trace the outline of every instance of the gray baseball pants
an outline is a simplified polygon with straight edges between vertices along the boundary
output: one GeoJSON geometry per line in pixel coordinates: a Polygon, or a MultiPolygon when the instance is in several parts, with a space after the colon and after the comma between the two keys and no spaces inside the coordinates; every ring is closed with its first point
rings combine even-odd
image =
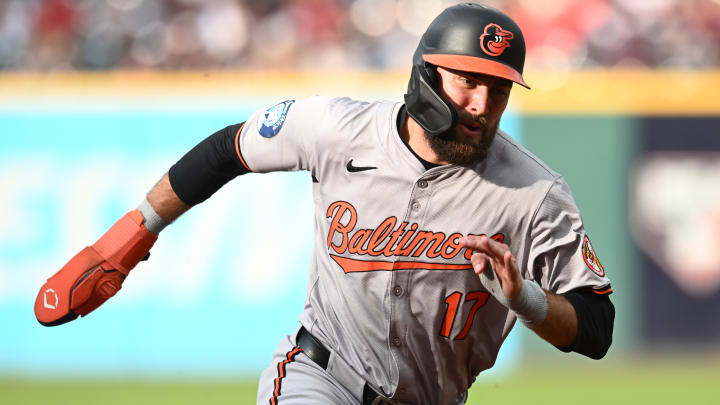
{"type": "MultiPolygon", "coordinates": [[[[296,342],[297,330],[295,334],[286,336],[282,339],[274,353],[270,365],[262,372],[258,386],[257,405],[334,405],[338,404],[363,405],[362,396],[364,381],[348,375],[342,367],[327,367],[336,370],[335,374],[341,377],[349,388],[338,382],[338,378],[318,365],[297,347],[296,342]]],[[[468,397],[464,396],[454,405],[463,405],[468,397]]]]}

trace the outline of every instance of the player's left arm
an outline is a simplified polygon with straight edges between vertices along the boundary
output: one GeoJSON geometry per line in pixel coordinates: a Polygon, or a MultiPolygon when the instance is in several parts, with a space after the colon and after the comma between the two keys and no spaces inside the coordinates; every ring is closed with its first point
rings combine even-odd
{"type": "Polygon", "coordinates": [[[485,236],[469,236],[461,239],[461,245],[474,251],[471,260],[474,270],[478,276],[487,271],[496,274],[500,289],[496,297],[517,314],[522,321],[540,337],[564,351],[574,351],[595,359],[603,358],[611,345],[614,316],[614,308],[607,295],[600,295],[589,289],[577,289],[564,294],[557,294],[545,289],[541,289],[534,281],[522,279],[517,262],[508,246],[485,236]]]}
{"type": "Polygon", "coordinates": [[[469,235],[461,240],[461,244],[474,252],[470,258],[475,272],[479,276],[486,271],[495,273],[499,282],[502,296],[496,297],[507,306],[526,319],[526,324],[541,337],[553,345],[564,347],[572,345],[577,335],[577,316],[573,307],[567,299],[562,296],[546,290],[541,290],[538,286],[533,292],[532,282],[523,280],[515,258],[507,245],[496,241],[484,235],[478,236],[469,235]],[[531,301],[525,305],[520,300],[531,301]]]}

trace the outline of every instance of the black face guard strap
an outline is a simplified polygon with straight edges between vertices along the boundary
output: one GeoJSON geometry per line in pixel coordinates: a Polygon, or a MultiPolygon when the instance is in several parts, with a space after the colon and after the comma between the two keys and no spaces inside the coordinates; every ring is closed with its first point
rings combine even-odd
{"type": "Polygon", "coordinates": [[[433,85],[435,81],[431,79],[428,69],[435,69],[431,66],[425,67],[414,65],[412,69],[408,92],[404,97],[408,114],[427,132],[434,136],[439,136],[454,126],[457,121],[457,113],[453,107],[439,96],[435,90],[433,85]]]}

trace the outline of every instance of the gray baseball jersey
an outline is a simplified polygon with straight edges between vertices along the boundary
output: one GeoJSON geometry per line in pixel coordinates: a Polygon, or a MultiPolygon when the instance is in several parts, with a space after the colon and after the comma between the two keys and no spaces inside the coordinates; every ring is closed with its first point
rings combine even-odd
{"type": "Polygon", "coordinates": [[[564,179],[500,130],[485,160],[472,169],[449,164],[426,170],[399,137],[396,123],[400,102],[360,102],[345,98],[314,97],[300,102],[290,100],[253,114],[237,137],[238,153],[246,167],[254,172],[305,170],[312,172],[315,209],[315,252],[310,267],[307,297],[300,323],[340,357],[371,386],[402,402],[449,404],[470,387],[478,373],[493,366],[501,344],[515,323],[515,315],[489,295],[470,266],[470,252],[458,245],[460,236],[485,234],[507,244],[515,256],[523,278],[535,280],[551,292],[562,293],[583,286],[601,292],[611,285],[587,238],[580,214],[564,179]]]}

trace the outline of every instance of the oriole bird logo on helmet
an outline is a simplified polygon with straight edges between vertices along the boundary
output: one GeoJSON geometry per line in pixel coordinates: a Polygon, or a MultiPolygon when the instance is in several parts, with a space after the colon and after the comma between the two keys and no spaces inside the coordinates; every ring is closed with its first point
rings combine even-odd
{"type": "Polygon", "coordinates": [[[483,51],[487,54],[493,56],[500,56],[506,48],[511,46],[509,41],[513,39],[514,35],[511,31],[505,30],[495,23],[490,23],[485,28],[483,33],[480,38],[480,44],[483,51]]]}

